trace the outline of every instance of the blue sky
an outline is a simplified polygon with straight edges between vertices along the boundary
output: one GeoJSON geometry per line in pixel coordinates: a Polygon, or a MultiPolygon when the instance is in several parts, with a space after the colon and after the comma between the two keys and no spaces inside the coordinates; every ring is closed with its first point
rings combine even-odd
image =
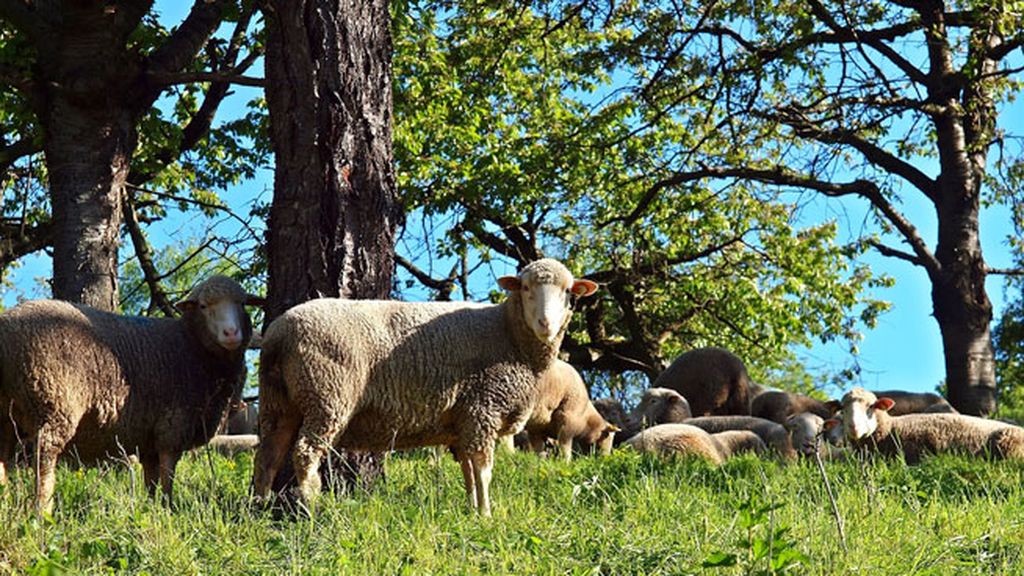
{"type": "MultiPolygon", "coordinates": [[[[916,390],[932,390],[944,377],[942,346],[937,324],[932,316],[930,285],[924,271],[905,262],[870,253],[863,258],[876,272],[885,273],[896,279],[894,288],[876,290],[871,296],[890,301],[893,309],[881,317],[876,328],[866,332],[860,346],[861,383],[870,387],[916,390]]],[[[1012,267],[1013,261],[1005,239],[1012,231],[1008,207],[996,207],[983,209],[981,225],[983,247],[986,260],[993,267],[1012,267]]],[[[50,276],[48,258],[37,256],[26,259],[23,266],[12,273],[14,290],[0,289],[4,306],[11,306],[19,299],[49,296],[37,279],[50,276]]],[[[856,200],[836,201],[822,199],[816,209],[821,218],[834,218],[840,223],[840,240],[850,239],[859,233],[867,204],[856,200]]],[[[159,247],[183,237],[204,237],[214,223],[198,216],[178,216],[149,231],[152,242],[159,247]]],[[[224,199],[243,214],[254,200],[269,201],[273,173],[264,169],[256,179],[232,188],[224,195],[224,199]]],[[[851,358],[843,344],[820,345],[798,352],[812,371],[835,371],[848,364],[851,358]]],[[[927,202],[910,194],[901,208],[920,230],[923,237],[934,247],[936,224],[933,210],[927,202]]],[[[1011,105],[1002,115],[1002,125],[1009,133],[1024,134],[1024,105],[1018,102],[1011,105]]],[[[158,1],[156,6],[164,12],[162,20],[171,25],[182,20],[190,4],[158,1]]],[[[1002,276],[989,277],[987,285],[997,319],[1004,305],[1004,284],[1002,276]]],[[[257,93],[254,89],[240,87],[226,105],[224,110],[241,110],[247,100],[257,93]]],[[[498,274],[512,272],[511,266],[496,264],[493,271],[498,274]]],[[[131,254],[131,245],[122,248],[122,260],[131,254]]],[[[262,70],[256,68],[250,74],[261,75],[262,70]]],[[[226,226],[220,219],[214,219],[219,227],[226,226]]]]}

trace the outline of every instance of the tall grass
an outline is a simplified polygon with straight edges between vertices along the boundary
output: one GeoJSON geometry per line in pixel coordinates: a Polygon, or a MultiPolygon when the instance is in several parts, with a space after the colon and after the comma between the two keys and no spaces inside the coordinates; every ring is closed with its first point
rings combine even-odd
{"type": "Polygon", "coordinates": [[[541,459],[529,454],[499,454],[493,486],[494,518],[480,518],[467,507],[458,467],[449,458],[437,463],[421,454],[393,456],[387,464],[388,479],[375,490],[351,495],[326,494],[317,501],[314,514],[283,517],[253,506],[247,493],[253,460],[249,454],[230,460],[205,451],[188,455],[179,466],[174,510],[148,498],[139,485],[140,472],[123,467],[79,470],[60,468],[54,517],[40,518],[30,511],[33,480],[29,470],[18,471],[0,493],[0,573],[33,574],[470,574],[745,574],[776,573],[811,574],[1019,574],[1024,572],[1024,463],[994,463],[954,457],[933,458],[914,468],[897,461],[826,463],[849,540],[847,553],[840,545],[826,491],[814,463],[783,464],[744,456],[717,468],[694,460],[663,461],[623,451],[605,459],[579,458],[570,463],[541,459]]]}

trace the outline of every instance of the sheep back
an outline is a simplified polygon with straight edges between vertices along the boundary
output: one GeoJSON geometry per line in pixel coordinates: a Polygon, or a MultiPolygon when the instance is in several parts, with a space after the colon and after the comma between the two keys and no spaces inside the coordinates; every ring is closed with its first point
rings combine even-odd
{"type": "Polygon", "coordinates": [[[788,433],[783,425],[761,418],[749,416],[710,416],[687,419],[686,424],[700,428],[710,433],[718,433],[733,430],[748,430],[755,433],[778,454],[786,458],[792,458],[796,455],[790,442],[788,433]]]}
{"type": "Polygon", "coordinates": [[[707,347],[689,351],[681,355],[657,378],[652,387],[670,388],[678,392],[689,401],[692,413],[696,416],[719,415],[748,415],[750,411],[748,399],[748,387],[751,382],[744,364],[740,358],[725,349],[713,347],[707,347]]]}
{"type": "Polygon", "coordinates": [[[677,455],[682,456],[694,456],[702,458],[716,465],[721,464],[723,459],[718,447],[709,433],[699,428],[685,424],[663,424],[646,429],[626,440],[624,444],[638,451],[665,456],[677,455]]]}
{"type": "Polygon", "coordinates": [[[814,414],[824,419],[831,417],[836,410],[828,404],[809,396],[779,390],[766,391],[756,396],[751,403],[751,416],[767,419],[782,424],[791,416],[806,412],[814,414]]]}

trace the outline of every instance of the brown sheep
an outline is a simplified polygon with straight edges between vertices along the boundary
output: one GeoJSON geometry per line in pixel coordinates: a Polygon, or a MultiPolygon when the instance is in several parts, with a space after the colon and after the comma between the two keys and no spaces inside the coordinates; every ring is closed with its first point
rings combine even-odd
{"type": "Polygon", "coordinates": [[[184,313],[179,319],[126,317],[67,302],[49,300],[25,302],[0,316],[0,405],[6,417],[0,420],[0,471],[9,460],[16,436],[37,440],[37,508],[51,510],[57,457],[67,449],[85,463],[125,453],[138,453],[150,494],[160,485],[169,501],[175,467],[183,451],[205,444],[216,432],[232,399],[239,396],[245,373],[244,353],[252,332],[250,321],[242,305],[261,303],[230,278],[215,276],[196,286],[178,308],[184,313]]]}
{"type": "Polygon", "coordinates": [[[751,416],[762,418],[782,424],[791,416],[806,412],[812,413],[824,419],[828,419],[839,410],[839,403],[834,401],[824,402],[808,396],[780,390],[764,391],[751,401],[751,416]]]}
{"type": "Polygon", "coordinates": [[[673,389],[687,399],[693,416],[726,415],[749,415],[748,388],[751,382],[744,364],[737,356],[722,348],[708,347],[688,351],[677,358],[655,381],[652,386],[673,389]]]}
{"type": "Polygon", "coordinates": [[[585,451],[593,447],[602,455],[610,454],[615,433],[619,431],[618,427],[607,422],[598,412],[590,402],[585,384],[577,371],[570,364],[556,359],[551,367],[541,375],[536,403],[525,427],[531,449],[536,452],[542,452],[546,438],[555,438],[562,457],[566,460],[571,460],[573,440],[577,440],[585,451]]]}
{"type": "Polygon", "coordinates": [[[685,421],[686,424],[700,428],[710,433],[716,433],[734,430],[747,430],[755,433],[775,452],[786,459],[792,459],[796,457],[796,453],[790,443],[788,433],[782,425],[765,419],[748,416],[710,416],[693,418],[685,421]]]}
{"type": "Polygon", "coordinates": [[[248,435],[257,433],[258,415],[258,408],[256,403],[243,400],[238,403],[237,407],[228,417],[225,423],[222,427],[220,433],[227,435],[248,435]]]}
{"type": "Polygon", "coordinates": [[[854,388],[842,398],[842,423],[847,440],[855,447],[873,449],[889,456],[903,455],[907,463],[917,463],[926,454],[957,452],[975,455],[986,455],[998,459],[1005,458],[1024,459],[1024,429],[1002,422],[957,414],[938,413],[909,414],[901,416],[890,416],[888,412],[896,403],[891,399],[878,397],[863,388],[854,388]]]}
{"type": "Polygon", "coordinates": [[[899,390],[872,391],[878,398],[886,397],[892,399],[896,404],[888,411],[890,416],[899,416],[914,413],[948,413],[955,414],[959,412],[941,396],[934,393],[918,393],[899,390]]]}
{"type": "Polygon", "coordinates": [[[300,304],[275,319],[265,331],[262,344],[260,374],[260,442],[254,470],[254,490],[257,498],[268,498],[274,478],[290,448],[294,445],[293,461],[299,496],[308,504],[320,490],[319,465],[332,446],[369,450],[399,449],[435,445],[450,446],[462,468],[466,495],[481,514],[490,515],[489,487],[496,437],[520,431],[528,419],[539,388],[537,376],[553,364],[571,315],[572,296],[587,296],[598,288],[594,282],[576,279],[559,261],[545,259],[528,264],[519,275],[499,278],[499,285],[510,293],[504,302],[496,305],[448,302],[414,302],[319,299],[300,304]]]}
{"type": "Polygon", "coordinates": [[[638,451],[652,453],[662,456],[694,456],[702,458],[713,464],[718,465],[739,452],[746,451],[760,453],[765,450],[765,444],[758,435],[750,431],[727,431],[720,433],[710,434],[698,427],[678,424],[662,424],[648,428],[628,439],[624,444],[638,451]]]}

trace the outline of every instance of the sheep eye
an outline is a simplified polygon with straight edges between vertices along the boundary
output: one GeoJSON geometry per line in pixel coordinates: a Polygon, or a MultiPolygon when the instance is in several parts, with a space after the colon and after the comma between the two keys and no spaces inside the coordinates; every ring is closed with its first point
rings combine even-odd
{"type": "Polygon", "coordinates": [[[529,292],[530,290],[528,285],[524,285],[523,287],[523,291],[525,292],[529,292]]]}

